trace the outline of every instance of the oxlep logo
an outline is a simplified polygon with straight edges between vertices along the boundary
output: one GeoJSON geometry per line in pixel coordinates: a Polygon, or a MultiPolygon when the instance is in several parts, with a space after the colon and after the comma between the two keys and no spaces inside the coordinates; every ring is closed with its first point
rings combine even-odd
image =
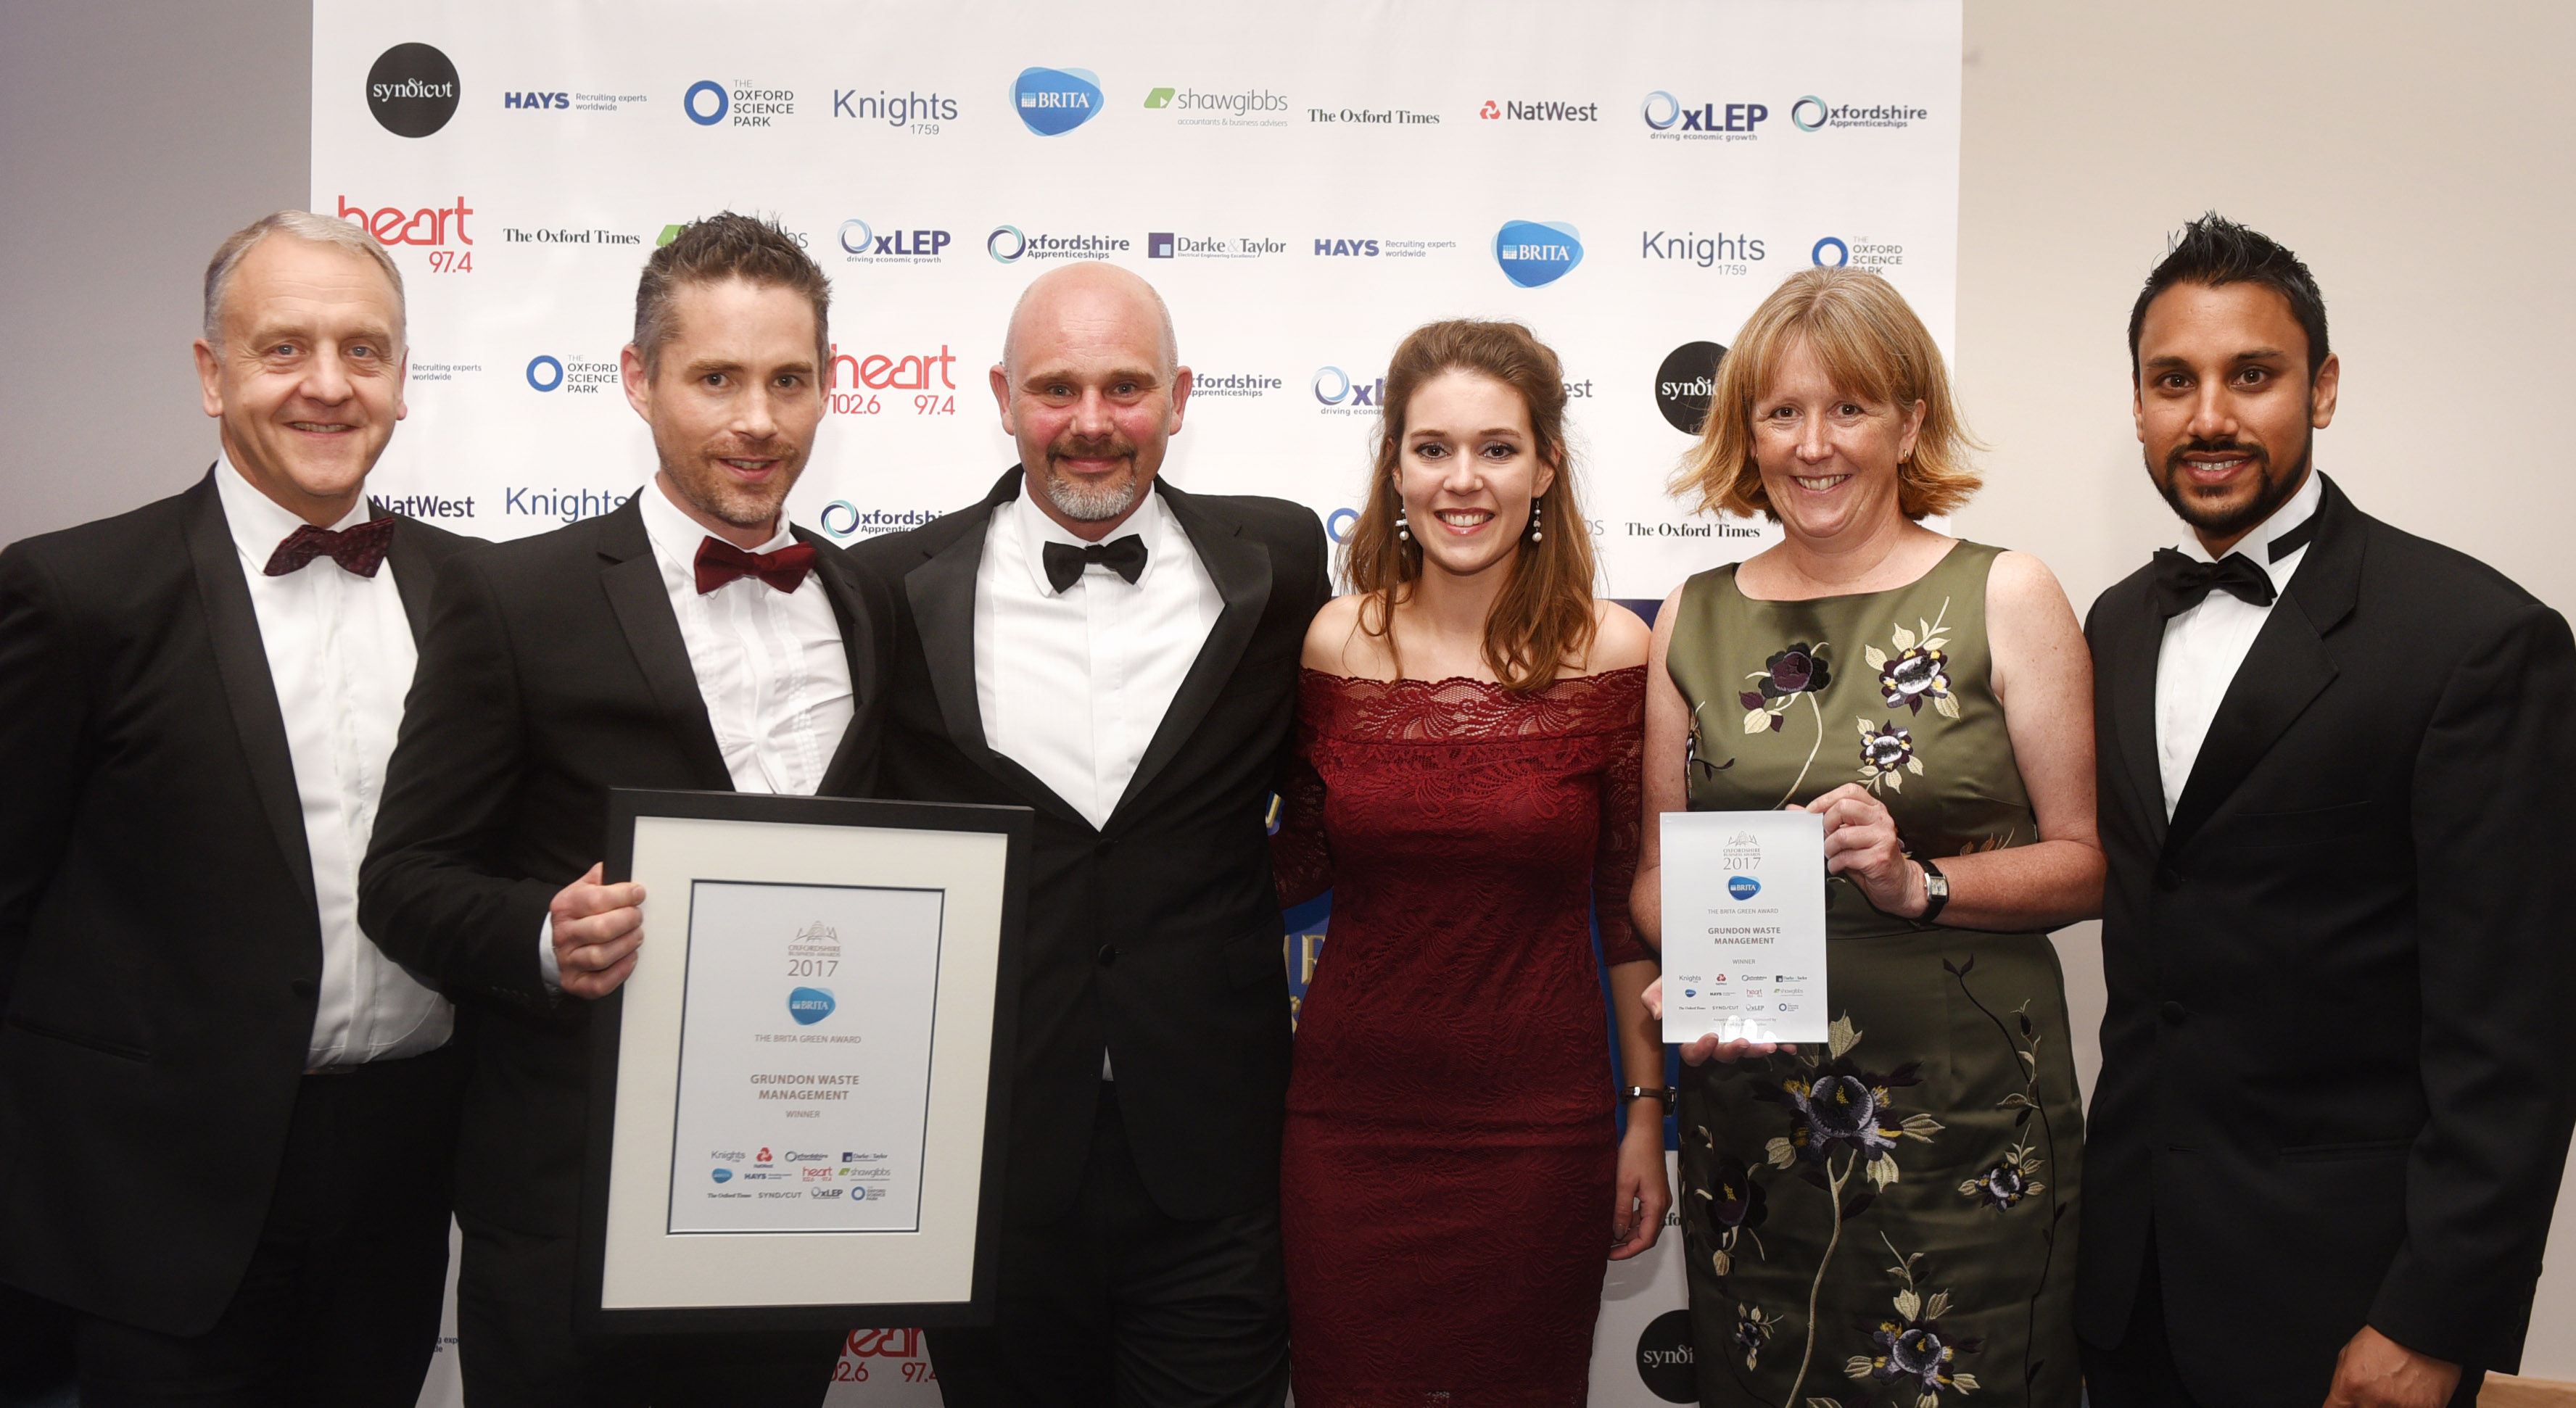
{"type": "Polygon", "coordinates": [[[1063,135],[1093,118],[1102,108],[1102,88],[1097,75],[1085,69],[1032,67],[1022,71],[1013,84],[1011,98],[1013,109],[1030,131],[1042,136],[1063,135]]]}
{"type": "Polygon", "coordinates": [[[1584,252],[1577,230],[1568,224],[1514,220],[1501,227],[1495,239],[1495,255],[1502,271],[1517,287],[1532,288],[1548,285],[1570,272],[1581,263],[1584,252]]]}
{"type": "Polygon", "coordinates": [[[836,1003],[832,993],[827,989],[808,987],[797,987],[788,996],[788,1007],[791,1017],[800,1025],[810,1026],[830,1016],[835,1009],[836,1003]]]}
{"type": "Polygon", "coordinates": [[[1737,901],[1749,900],[1760,891],[1761,885],[1757,878],[1746,875],[1738,875],[1729,879],[1727,886],[1729,895],[1737,901]]]}

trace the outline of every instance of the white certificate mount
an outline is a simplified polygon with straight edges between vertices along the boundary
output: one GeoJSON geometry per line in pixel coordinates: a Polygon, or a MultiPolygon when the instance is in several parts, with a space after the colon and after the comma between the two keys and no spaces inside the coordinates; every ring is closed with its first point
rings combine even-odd
{"type": "Polygon", "coordinates": [[[611,791],[606,878],[643,883],[645,948],[630,979],[591,1009],[593,1057],[580,1242],[583,1329],[608,1332],[976,1325],[992,1321],[1031,811],[1009,807],[623,789],[611,791]]]}
{"type": "Polygon", "coordinates": [[[1660,815],[1662,948],[1665,1042],[1683,1045],[1712,1033],[1725,1040],[1810,1043],[1827,1040],[1826,887],[1821,816],[1801,811],[1675,812],[1660,815]]]}

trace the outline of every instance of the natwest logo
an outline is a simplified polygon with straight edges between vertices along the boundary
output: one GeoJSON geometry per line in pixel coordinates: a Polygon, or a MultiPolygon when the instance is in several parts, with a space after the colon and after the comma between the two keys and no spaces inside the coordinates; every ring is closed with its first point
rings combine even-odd
{"type": "Polygon", "coordinates": [[[1766,105],[1752,102],[1723,103],[1708,101],[1690,105],[1669,92],[1659,90],[1648,94],[1641,104],[1641,117],[1653,136],[1671,139],[1714,140],[1748,140],[1758,135],[1756,128],[1771,115],[1766,105]]]}
{"type": "Polygon", "coordinates": [[[1486,100],[1477,112],[1480,119],[1522,122],[1599,122],[1599,103],[1580,104],[1553,100],[1486,100]]]}
{"type": "Polygon", "coordinates": [[[1581,263],[1584,251],[1575,227],[1557,222],[1507,221],[1497,232],[1494,249],[1498,265],[1509,280],[1521,288],[1535,288],[1555,282],[1581,263]]]}
{"type": "Polygon", "coordinates": [[[1029,131],[1042,136],[1057,136],[1081,126],[1100,111],[1104,100],[1099,77],[1087,69],[1032,67],[1021,71],[1011,88],[1011,105],[1029,131]]]}
{"type": "Polygon", "coordinates": [[[458,243],[471,246],[474,242],[466,229],[466,217],[476,213],[459,196],[453,206],[413,208],[391,206],[375,209],[353,206],[343,196],[335,198],[337,217],[357,224],[384,245],[447,246],[451,234],[458,243]]]}

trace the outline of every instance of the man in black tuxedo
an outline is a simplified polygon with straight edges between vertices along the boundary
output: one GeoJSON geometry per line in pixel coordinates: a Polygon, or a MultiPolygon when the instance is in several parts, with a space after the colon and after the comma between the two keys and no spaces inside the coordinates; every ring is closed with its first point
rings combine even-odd
{"type": "Polygon", "coordinates": [[[1031,805],[1037,817],[1011,1112],[999,1323],[989,1329],[932,1331],[930,1349],[951,1408],[1045,1404],[1278,1404],[1286,1388],[1286,1328],[1276,1187],[1290,1036],[1280,925],[1264,819],[1291,731],[1301,638],[1328,594],[1325,539],[1310,510],[1274,499],[1190,495],[1155,477],[1190,392],[1161,300],[1141,278],[1104,264],[1053,270],[1025,291],[991,384],[1022,459],[978,505],[855,551],[896,601],[884,789],[897,798],[1031,805]]]}
{"type": "Polygon", "coordinates": [[[2094,1404],[2139,1405],[2469,1405],[2484,1372],[2517,1365],[2575,1112],[2576,919],[2536,862],[2565,830],[2564,784],[2576,771],[2576,647],[2563,618],[2484,564],[2370,518],[2312,468],[2313,435],[2333,418],[2339,378],[2319,293],[2304,264],[2272,240],[2212,215],[2195,222],[2147,282],[2130,323],[2138,430],[2150,476],[2191,534],[2100,597],[2087,624],[2096,670],[2101,830],[2109,860],[2103,936],[2109,1000],[2087,1158],[2077,1322],[2094,1404]]]}
{"type": "Polygon", "coordinates": [[[813,262],[777,227],[729,213],[692,224],[649,259],[638,290],[635,338],[621,356],[627,398],[652,429],[660,469],[615,512],[481,552],[441,586],[364,879],[362,911],[389,951],[446,984],[477,1018],[458,1163],[457,1212],[465,1240],[458,1300],[463,1387],[471,1408],[646,1404],[818,1404],[841,1348],[838,1334],[725,1334],[605,1338],[575,1332],[575,1239],[588,1093],[590,1003],[623,983],[644,944],[639,885],[599,883],[610,787],[855,795],[873,786],[879,691],[877,607],[839,549],[787,522],[783,509],[824,413],[828,286],[813,262]]]}
{"type": "Polygon", "coordinates": [[[295,210],[268,216],[227,239],[207,270],[204,336],[194,344],[206,413],[219,420],[222,457],[194,488],[127,513],[14,544],[0,558],[0,937],[0,1279],[71,1311],[85,1404],[413,1404],[436,1344],[445,1277],[458,1068],[448,1001],[381,951],[355,910],[359,871],[434,585],[470,540],[370,508],[365,481],[404,413],[404,303],[399,273],[376,241],[347,223],[295,210]]]}

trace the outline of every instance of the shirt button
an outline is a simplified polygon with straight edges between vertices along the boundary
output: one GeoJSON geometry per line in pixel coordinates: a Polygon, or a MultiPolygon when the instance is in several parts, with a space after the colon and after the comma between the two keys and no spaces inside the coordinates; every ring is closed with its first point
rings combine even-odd
{"type": "Polygon", "coordinates": [[[1101,966],[1106,967],[1113,965],[1118,955],[1118,951],[1113,945],[1103,944],[1098,951],[1098,962],[1101,966]]]}
{"type": "Polygon", "coordinates": [[[2179,1027],[2185,1024],[2188,1014],[2184,1005],[2176,1001],[2166,1001],[2161,1006],[2161,1018],[2169,1026],[2179,1027]]]}

